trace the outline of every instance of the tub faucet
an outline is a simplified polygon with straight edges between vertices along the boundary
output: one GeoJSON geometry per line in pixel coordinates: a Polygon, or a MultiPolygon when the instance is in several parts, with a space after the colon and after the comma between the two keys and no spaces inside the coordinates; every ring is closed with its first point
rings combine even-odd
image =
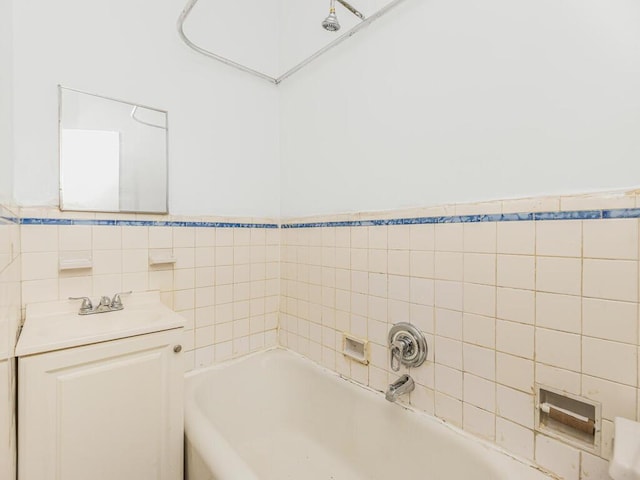
{"type": "Polygon", "coordinates": [[[409,375],[405,374],[400,377],[394,383],[390,384],[387,391],[385,396],[386,400],[391,402],[395,402],[400,395],[407,394],[411,392],[415,389],[415,384],[412,378],[409,375]]]}

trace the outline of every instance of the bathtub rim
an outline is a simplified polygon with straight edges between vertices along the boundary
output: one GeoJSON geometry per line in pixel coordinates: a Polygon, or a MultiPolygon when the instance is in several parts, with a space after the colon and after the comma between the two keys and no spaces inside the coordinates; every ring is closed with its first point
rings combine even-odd
{"type": "MultiPolygon", "coordinates": [[[[190,421],[195,416],[200,420],[206,420],[197,408],[187,408],[190,402],[194,402],[192,392],[205,380],[195,381],[198,376],[206,377],[206,373],[224,369],[238,363],[246,361],[254,357],[265,355],[274,352],[281,352],[303,361],[307,365],[333,377],[384,398],[384,393],[362,384],[322,365],[297,352],[282,346],[274,346],[265,349],[222,361],[219,363],[185,372],[185,437],[187,437],[187,427],[193,428],[193,423],[187,421],[188,414],[190,421]]],[[[192,448],[198,447],[204,443],[204,452],[197,448],[203,460],[212,471],[221,469],[221,464],[212,460],[219,459],[227,463],[224,468],[225,472],[236,474],[240,471],[246,476],[238,477],[248,480],[259,480],[259,476],[253,471],[228,442],[215,428],[207,429],[203,427],[197,427],[195,431],[190,431],[201,441],[195,446],[193,441],[189,441],[192,448]],[[213,449],[211,439],[205,443],[203,438],[204,434],[203,429],[209,432],[213,431],[214,439],[219,443],[213,449]],[[210,454],[206,457],[203,453],[210,454]]],[[[446,428],[456,436],[460,436],[490,452],[497,462],[503,465],[517,463],[522,468],[530,469],[550,480],[560,478],[528,459],[519,456],[495,443],[475,435],[434,415],[401,402],[393,402],[396,406],[417,415],[427,421],[433,422],[446,428]]],[[[202,422],[196,422],[196,426],[202,425],[202,422]]]]}

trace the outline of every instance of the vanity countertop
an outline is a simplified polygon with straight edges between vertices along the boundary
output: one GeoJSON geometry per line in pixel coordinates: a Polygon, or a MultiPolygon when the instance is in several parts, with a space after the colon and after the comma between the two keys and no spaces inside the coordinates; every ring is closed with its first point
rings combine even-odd
{"type": "Polygon", "coordinates": [[[90,315],[78,315],[80,302],[70,300],[30,304],[26,308],[26,319],[15,350],[16,356],[23,356],[113,340],[139,335],[183,327],[185,319],[161,303],[159,292],[152,292],[135,293],[122,298],[124,306],[123,310],[90,315]]]}

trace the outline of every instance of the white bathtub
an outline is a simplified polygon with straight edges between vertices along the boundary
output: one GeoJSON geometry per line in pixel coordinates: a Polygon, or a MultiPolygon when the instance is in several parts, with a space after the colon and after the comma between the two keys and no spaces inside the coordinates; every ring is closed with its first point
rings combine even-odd
{"type": "Polygon", "coordinates": [[[482,480],[541,480],[550,478],[536,470],[501,453],[487,444],[475,440],[432,417],[411,411],[385,400],[383,395],[355,385],[295,354],[281,349],[274,349],[187,375],[185,413],[187,480],[375,480],[379,479],[482,480]]]}

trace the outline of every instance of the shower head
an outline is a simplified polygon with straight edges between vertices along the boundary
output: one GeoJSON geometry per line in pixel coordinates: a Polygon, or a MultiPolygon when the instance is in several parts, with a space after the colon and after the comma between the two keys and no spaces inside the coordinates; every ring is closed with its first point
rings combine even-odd
{"type": "MultiPolygon", "coordinates": [[[[340,30],[340,24],[337,18],[335,11],[335,0],[331,0],[330,5],[330,13],[322,23],[323,28],[328,31],[333,32],[340,30]]],[[[359,11],[345,0],[336,0],[353,14],[361,20],[365,20],[365,16],[359,11]]]]}
{"type": "Polygon", "coordinates": [[[322,27],[326,30],[332,32],[338,31],[340,28],[340,24],[337,17],[335,13],[335,8],[331,8],[329,14],[322,23],[322,27]]]}

